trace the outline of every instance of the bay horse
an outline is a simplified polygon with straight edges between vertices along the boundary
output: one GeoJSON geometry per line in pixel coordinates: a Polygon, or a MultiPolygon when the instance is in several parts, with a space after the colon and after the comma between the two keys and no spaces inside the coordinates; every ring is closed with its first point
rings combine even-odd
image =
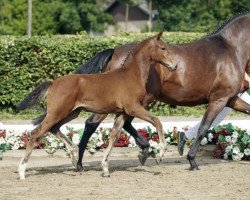
{"type": "MultiPolygon", "coordinates": [[[[158,100],[172,105],[187,106],[194,106],[202,104],[209,104],[201,122],[197,137],[187,156],[190,163],[190,170],[195,170],[199,169],[195,161],[195,157],[200,143],[211,124],[219,112],[226,106],[238,111],[249,114],[250,110],[250,105],[249,105],[237,97],[244,75],[245,68],[249,65],[250,57],[250,13],[246,12],[234,16],[214,32],[198,40],[185,44],[176,45],[168,44],[167,48],[171,55],[172,62],[174,61],[177,66],[176,71],[169,73],[160,63],[156,63],[155,66],[151,66],[147,86],[147,91],[148,95],[144,98],[143,103],[144,107],[154,100],[158,100]]],[[[91,67],[88,63],[80,67],[76,72],[83,73],[94,73],[112,70],[122,67],[121,64],[129,51],[134,48],[135,44],[120,45],[114,49],[107,49],[95,55],[90,61],[100,61],[99,59],[105,60],[105,63],[101,62],[97,65],[91,67]],[[85,72],[85,67],[89,70],[85,72]],[[105,58],[109,59],[108,63],[105,58]]],[[[107,115],[93,114],[86,120],[85,125],[84,133],[79,145],[79,156],[77,166],[77,170],[83,170],[82,163],[83,154],[87,145],[88,140],[95,131],[100,123],[105,119],[107,115]]],[[[148,155],[147,151],[149,146],[148,142],[138,133],[131,123],[134,117],[130,117],[122,127],[133,136],[142,149],[141,155],[138,157],[143,165],[146,160],[148,155]]]]}
{"type": "Polygon", "coordinates": [[[93,112],[101,114],[116,113],[116,117],[115,122],[110,134],[109,144],[102,161],[103,176],[109,176],[108,165],[108,158],[116,138],[116,136],[121,130],[128,115],[142,119],[152,124],[157,130],[159,134],[160,146],[160,151],[157,158],[158,162],[162,159],[165,149],[165,140],[161,123],[159,119],[144,109],[141,103],[146,93],[146,83],[148,78],[150,66],[155,63],[159,62],[171,71],[175,70],[176,66],[172,65],[170,60],[168,60],[168,52],[165,43],[160,39],[162,32],[157,35],[143,41],[136,45],[123,63],[123,67],[101,74],[72,74],[61,77],[53,81],[48,81],[41,84],[25,97],[23,101],[18,106],[18,110],[23,110],[32,106],[39,102],[42,98],[46,97],[47,107],[47,113],[39,119],[41,122],[32,132],[28,143],[26,146],[26,151],[20,162],[18,170],[21,179],[25,179],[25,175],[26,165],[29,159],[36,139],[42,136],[49,131],[62,136],[62,134],[59,129],[64,123],[76,117],[81,110],[93,112]]]}

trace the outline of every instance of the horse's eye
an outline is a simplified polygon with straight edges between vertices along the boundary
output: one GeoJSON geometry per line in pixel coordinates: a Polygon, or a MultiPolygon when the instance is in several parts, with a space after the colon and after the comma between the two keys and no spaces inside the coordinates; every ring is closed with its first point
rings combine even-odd
{"type": "Polygon", "coordinates": [[[161,50],[166,50],[166,48],[164,47],[162,47],[161,50]]]}

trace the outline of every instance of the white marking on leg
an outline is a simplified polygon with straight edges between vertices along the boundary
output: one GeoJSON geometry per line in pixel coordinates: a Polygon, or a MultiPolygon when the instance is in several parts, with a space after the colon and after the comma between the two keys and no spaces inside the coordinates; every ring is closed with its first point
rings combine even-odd
{"type": "Polygon", "coordinates": [[[19,164],[18,170],[20,178],[20,180],[25,180],[25,175],[26,165],[28,164],[24,163],[24,158],[22,158],[19,164]]]}

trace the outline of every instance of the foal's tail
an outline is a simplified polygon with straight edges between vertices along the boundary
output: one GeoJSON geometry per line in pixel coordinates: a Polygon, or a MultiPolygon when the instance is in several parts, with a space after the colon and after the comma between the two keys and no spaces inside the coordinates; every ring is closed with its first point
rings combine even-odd
{"type": "Polygon", "coordinates": [[[96,53],[91,59],[90,58],[86,64],[82,65],[76,70],[75,71],[76,74],[95,74],[101,72],[103,72],[106,67],[108,63],[111,59],[114,52],[114,49],[107,49],[102,51],[98,53],[96,53]]]}
{"type": "Polygon", "coordinates": [[[44,82],[39,85],[29,94],[24,98],[22,102],[21,102],[17,105],[17,109],[20,111],[24,110],[33,106],[39,102],[40,100],[46,96],[47,91],[49,88],[52,82],[53,81],[46,81],[48,82],[44,82]]]}

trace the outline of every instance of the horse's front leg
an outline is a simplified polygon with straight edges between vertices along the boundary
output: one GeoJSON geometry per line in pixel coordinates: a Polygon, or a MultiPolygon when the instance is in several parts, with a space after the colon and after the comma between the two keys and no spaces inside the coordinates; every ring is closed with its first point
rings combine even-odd
{"type": "Polygon", "coordinates": [[[142,150],[139,154],[138,157],[141,164],[144,165],[146,161],[150,154],[149,154],[148,150],[150,146],[149,143],[145,137],[138,133],[136,129],[132,126],[131,121],[135,118],[131,116],[129,116],[129,117],[126,121],[123,127],[124,129],[125,130],[135,139],[137,144],[142,150]]]}
{"type": "Polygon", "coordinates": [[[126,119],[128,116],[125,114],[117,114],[115,120],[114,125],[110,132],[109,143],[107,148],[104,154],[104,156],[102,162],[102,170],[103,168],[102,176],[105,177],[110,177],[109,169],[108,158],[111,152],[117,138],[118,134],[120,134],[122,128],[124,124],[126,119]]]}
{"type": "Polygon", "coordinates": [[[188,159],[190,163],[190,167],[189,170],[199,170],[198,165],[197,165],[195,160],[196,154],[199,148],[200,144],[211,125],[214,120],[218,114],[222,111],[226,104],[228,99],[218,99],[220,100],[212,101],[210,102],[204,116],[203,117],[202,121],[198,130],[198,133],[194,142],[191,148],[188,153],[187,158],[188,159]]]}
{"type": "MultiPolygon", "coordinates": [[[[166,142],[164,136],[163,128],[161,123],[159,119],[151,114],[140,105],[136,104],[130,104],[134,106],[126,109],[126,113],[133,116],[146,121],[152,124],[156,129],[158,133],[159,137],[159,141],[160,151],[158,155],[157,153],[156,160],[158,164],[162,161],[166,148],[166,142]]],[[[148,154],[147,156],[149,156],[148,154]]]]}
{"type": "Polygon", "coordinates": [[[83,171],[84,169],[82,163],[83,156],[88,142],[90,138],[96,130],[99,125],[107,116],[107,114],[93,114],[86,120],[85,125],[84,132],[79,144],[79,148],[78,159],[76,167],[76,171],[83,171]]]}

